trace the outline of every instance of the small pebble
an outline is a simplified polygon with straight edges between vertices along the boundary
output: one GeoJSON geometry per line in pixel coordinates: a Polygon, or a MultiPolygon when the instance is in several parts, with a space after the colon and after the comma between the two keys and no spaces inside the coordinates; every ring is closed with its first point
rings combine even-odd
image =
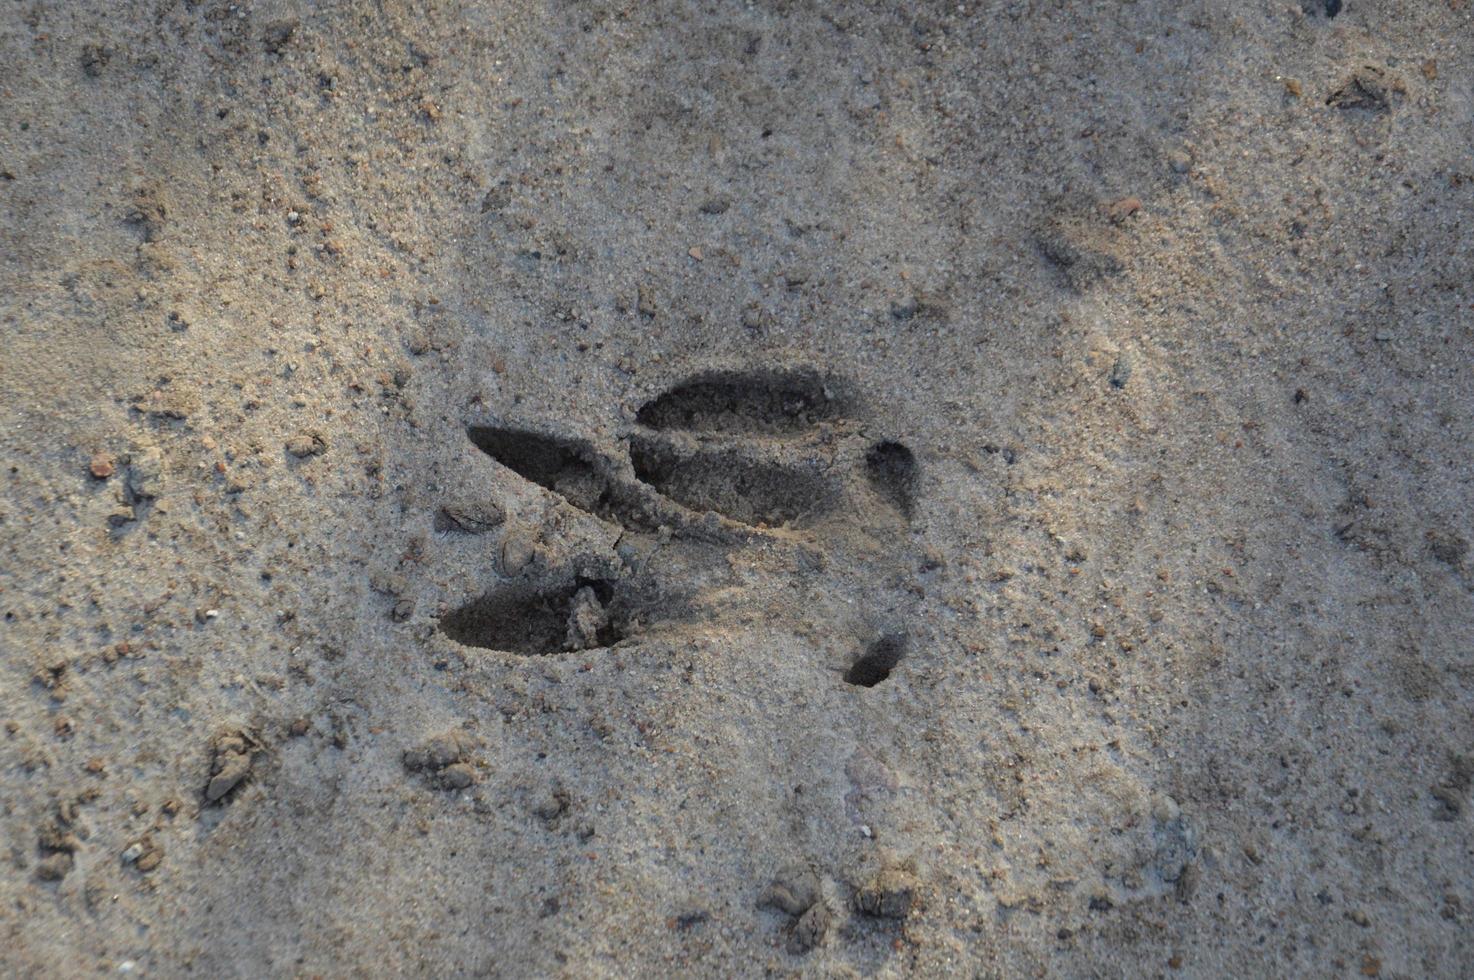
{"type": "Polygon", "coordinates": [[[286,451],[295,458],[304,458],[321,455],[327,450],[327,440],[320,434],[316,432],[303,432],[287,440],[285,444],[286,451]]]}
{"type": "Polygon", "coordinates": [[[645,284],[637,285],[637,311],[642,317],[653,318],[657,312],[654,290],[652,286],[645,284]]]}
{"type": "Polygon", "coordinates": [[[517,575],[529,565],[534,557],[535,549],[534,543],[526,533],[516,532],[507,535],[503,542],[500,555],[501,559],[501,570],[504,575],[511,576],[517,575]]]}
{"type": "Polygon", "coordinates": [[[1142,209],[1142,202],[1138,197],[1129,196],[1120,199],[1111,204],[1108,210],[1108,217],[1114,222],[1119,223],[1142,209]]]}
{"type": "Polygon", "coordinates": [[[109,478],[115,471],[115,460],[110,454],[99,452],[93,456],[90,462],[89,471],[93,477],[102,480],[109,478]]]}
{"type": "Polygon", "coordinates": [[[1129,356],[1123,353],[1116,358],[1110,374],[1109,382],[1112,387],[1118,389],[1125,389],[1131,377],[1133,368],[1132,362],[1129,356]]]}
{"type": "Polygon", "coordinates": [[[821,901],[817,901],[799,917],[793,928],[787,947],[790,954],[799,955],[807,952],[821,945],[829,930],[832,920],[832,914],[827,906],[821,901]]]}
{"type": "Polygon", "coordinates": [[[867,881],[858,888],[855,895],[855,907],[861,913],[874,917],[897,919],[904,919],[910,914],[918,887],[915,876],[899,868],[885,869],[867,881]]]}
{"type": "Polygon", "coordinates": [[[758,907],[778,910],[793,916],[800,916],[820,899],[820,884],[816,875],[804,865],[794,864],[781,869],[758,899],[758,907]]]}
{"type": "Polygon", "coordinates": [[[51,881],[59,881],[69,873],[73,864],[73,856],[69,853],[62,852],[50,854],[37,863],[36,876],[42,880],[51,881]]]}
{"type": "Polygon", "coordinates": [[[439,781],[444,788],[455,790],[464,789],[474,784],[476,780],[475,771],[470,765],[462,762],[457,762],[448,766],[439,773],[439,781]]]}

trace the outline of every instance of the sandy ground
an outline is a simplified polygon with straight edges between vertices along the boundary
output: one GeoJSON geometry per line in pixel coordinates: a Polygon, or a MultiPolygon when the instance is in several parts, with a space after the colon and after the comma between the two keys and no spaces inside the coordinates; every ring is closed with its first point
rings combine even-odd
{"type": "Polygon", "coordinates": [[[223,3],[6,3],[0,13],[0,831],[0,971],[10,976],[652,976],[1461,976],[1474,956],[1474,554],[1474,7],[1466,0],[1051,3],[223,3]]]}

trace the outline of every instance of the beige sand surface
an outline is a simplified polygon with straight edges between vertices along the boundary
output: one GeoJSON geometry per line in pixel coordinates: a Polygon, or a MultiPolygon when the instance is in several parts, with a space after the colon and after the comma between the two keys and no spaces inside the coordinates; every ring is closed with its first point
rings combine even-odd
{"type": "Polygon", "coordinates": [[[703,2],[16,2],[0,6],[0,967],[5,976],[1461,976],[1474,960],[1474,4],[1459,0],[1301,0],[918,3],[703,2]]]}

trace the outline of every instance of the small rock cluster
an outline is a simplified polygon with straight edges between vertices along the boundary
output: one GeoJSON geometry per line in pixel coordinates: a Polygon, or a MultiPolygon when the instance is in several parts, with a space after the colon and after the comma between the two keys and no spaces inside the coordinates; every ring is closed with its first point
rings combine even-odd
{"type": "Polygon", "coordinates": [[[221,802],[236,789],[250,773],[255,754],[260,751],[260,743],[249,733],[242,730],[231,730],[218,733],[211,743],[212,760],[209,780],[204,791],[205,801],[212,804],[221,802]]]}
{"type": "Polygon", "coordinates": [[[832,914],[822,897],[819,879],[813,871],[801,865],[783,868],[759,897],[758,907],[781,912],[791,917],[791,929],[787,947],[789,952],[796,955],[805,953],[822,944],[832,922],[832,914]]]}
{"type": "Polygon", "coordinates": [[[452,731],[431,737],[419,746],[404,752],[403,763],[407,771],[418,773],[435,788],[450,790],[466,789],[478,781],[475,768],[465,760],[472,746],[470,738],[463,733],[452,731]]]}

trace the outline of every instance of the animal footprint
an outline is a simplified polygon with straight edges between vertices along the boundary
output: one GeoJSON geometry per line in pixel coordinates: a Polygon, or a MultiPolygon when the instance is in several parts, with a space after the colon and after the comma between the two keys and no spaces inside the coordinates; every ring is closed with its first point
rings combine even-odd
{"type": "MultiPolygon", "coordinates": [[[[605,453],[587,439],[514,427],[474,426],[466,431],[472,443],[499,464],[585,513],[622,529],[618,555],[594,556],[586,565],[608,569],[598,576],[555,571],[542,580],[503,583],[440,619],[442,634],[461,644],[530,656],[609,647],[656,630],[698,625],[703,617],[695,608],[706,584],[721,577],[730,550],[765,540],[828,556],[895,556],[912,516],[920,471],[913,452],[897,441],[872,439],[855,415],[859,403],[847,389],[813,370],[781,372],[713,372],[676,385],[640,408],[619,454],[605,453]]],[[[904,631],[885,629],[848,667],[844,680],[866,688],[884,681],[901,661],[907,645],[904,631]]]]}

